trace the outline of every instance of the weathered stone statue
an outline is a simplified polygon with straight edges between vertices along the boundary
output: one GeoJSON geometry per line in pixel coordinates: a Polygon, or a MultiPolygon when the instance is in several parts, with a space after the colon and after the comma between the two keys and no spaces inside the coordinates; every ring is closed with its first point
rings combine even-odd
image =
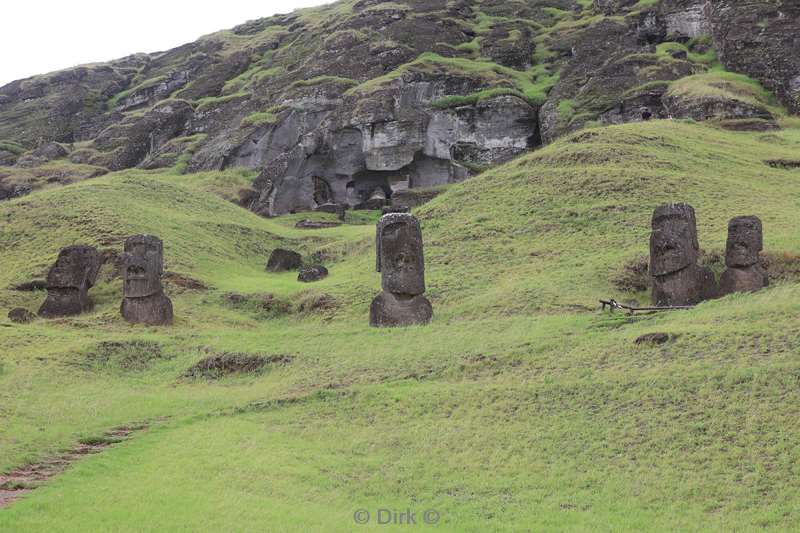
{"type": "Polygon", "coordinates": [[[655,210],[652,221],[652,230],[650,244],[650,271],[653,285],[652,292],[653,304],[657,306],[688,306],[697,304],[705,300],[716,298],[719,292],[714,274],[708,269],[698,265],[699,245],[694,208],[687,204],[665,204],[655,210]]]}
{"type": "Polygon", "coordinates": [[[279,248],[274,250],[271,254],[266,265],[266,270],[270,272],[284,272],[299,269],[302,265],[302,257],[299,253],[289,250],[279,248]]]}
{"type": "Polygon", "coordinates": [[[47,298],[37,313],[43,317],[48,318],[72,316],[91,310],[93,303],[88,294],[89,289],[94,285],[102,263],[101,254],[92,246],[76,245],[62,249],[55,263],[51,268],[47,277],[47,298]]]}
{"type": "Polygon", "coordinates": [[[728,268],[723,274],[720,281],[721,294],[725,295],[738,292],[750,292],[757,291],[769,285],[769,278],[767,273],[760,264],[759,254],[763,249],[763,228],[761,220],[754,216],[742,216],[730,220],[728,228],[728,237],[726,249],[726,264],[728,268]]]}
{"type": "Polygon", "coordinates": [[[376,232],[377,262],[377,269],[382,275],[382,292],[373,300],[370,311],[370,325],[374,327],[393,327],[428,324],[434,315],[431,304],[425,296],[424,261],[422,235],[418,220],[410,214],[404,213],[385,214],[379,221],[376,232]]]}
{"type": "Polygon", "coordinates": [[[167,325],[173,322],[173,306],[169,298],[164,294],[161,279],[163,271],[163,243],[159,238],[147,235],[130,236],[125,242],[122,259],[124,282],[124,296],[121,308],[121,314],[129,323],[153,325],[167,325]]]}

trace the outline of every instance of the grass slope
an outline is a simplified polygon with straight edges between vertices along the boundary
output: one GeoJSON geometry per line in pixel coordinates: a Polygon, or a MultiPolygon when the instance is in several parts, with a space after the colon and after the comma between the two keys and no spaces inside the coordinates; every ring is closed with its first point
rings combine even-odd
{"type": "MultiPolygon", "coordinates": [[[[371,224],[302,233],[292,227],[298,216],[265,221],[225,201],[227,186],[249,178],[237,174],[186,176],[129,171],[0,204],[0,288],[41,274],[62,245],[81,240],[114,249],[128,233],[146,231],[162,235],[169,269],[213,287],[205,292],[169,286],[179,321],[170,329],[128,327],[117,315],[121,282],[107,277],[93,291],[98,309],[80,318],[15,326],[0,322],[0,472],[39,458],[117,425],[149,418],[151,430],[84,462],[0,513],[0,530],[353,531],[355,510],[389,508],[439,511],[441,531],[599,530],[603,531],[788,529],[797,523],[800,392],[800,283],[780,282],[760,294],[734,296],[681,313],[636,317],[610,316],[594,310],[598,297],[646,298],[617,291],[610,281],[627,262],[647,253],[648,218],[658,202],[688,200],[696,207],[703,248],[722,251],[729,217],[756,213],[764,220],[766,253],[791,259],[800,248],[797,218],[800,190],[798,171],[771,168],[763,160],[799,158],[800,128],[766,134],[728,132],[690,123],[664,121],[584,131],[453,188],[418,211],[425,235],[428,284],[437,315],[431,327],[377,332],[367,327],[367,308],[380,283],[374,268],[371,224]],[[207,382],[179,378],[187,368],[210,353],[237,352],[294,356],[291,364],[269,366],[263,373],[207,382]],[[332,277],[310,289],[288,276],[263,273],[267,252],[280,243],[323,252],[332,277]],[[225,303],[224,292],[271,293],[295,304],[285,312],[269,315],[225,303]],[[98,342],[158,342],[160,353],[140,353],[134,367],[116,355],[97,361],[98,342]],[[633,339],[655,330],[673,333],[678,339],[664,346],[634,346],[633,339]],[[297,303],[324,292],[337,302],[333,310],[301,311],[297,303]]],[[[43,296],[0,290],[0,307],[36,306],[43,296]]]]}

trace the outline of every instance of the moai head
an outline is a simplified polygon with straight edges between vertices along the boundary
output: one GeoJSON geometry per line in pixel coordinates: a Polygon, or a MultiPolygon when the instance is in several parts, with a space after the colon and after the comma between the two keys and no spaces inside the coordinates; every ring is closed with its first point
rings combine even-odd
{"type": "Polygon", "coordinates": [[[699,245],[696,223],[695,211],[689,204],[680,204],[666,204],[659,207],[655,210],[652,221],[652,230],[650,244],[650,271],[653,276],[661,276],[680,271],[698,261],[699,245]]]}
{"type": "Polygon", "coordinates": [[[732,219],[728,226],[728,237],[726,251],[726,266],[731,267],[749,267],[759,262],[759,254],[763,249],[763,228],[761,220],[754,216],[743,216],[732,219]]]}
{"type": "Polygon", "coordinates": [[[382,287],[384,291],[396,294],[418,296],[425,292],[423,245],[419,222],[413,215],[405,213],[395,213],[383,216],[378,223],[376,239],[377,253],[377,271],[382,272],[382,287]]]}
{"type": "Polygon", "coordinates": [[[101,257],[98,251],[93,247],[80,245],[62,248],[55,263],[51,268],[47,277],[47,288],[52,289],[66,289],[87,290],[94,285],[101,266],[101,257]]]}
{"type": "Polygon", "coordinates": [[[124,271],[124,298],[141,298],[162,293],[161,276],[163,272],[163,242],[156,237],[147,235],[139,235],[128,238],[125,242],[122,260],[124,271]]]}

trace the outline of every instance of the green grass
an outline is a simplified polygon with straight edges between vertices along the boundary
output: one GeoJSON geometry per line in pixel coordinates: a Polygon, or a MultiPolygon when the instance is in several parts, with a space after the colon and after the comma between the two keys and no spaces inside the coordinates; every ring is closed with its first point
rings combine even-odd
{"type": "Polygon", "coordinates": [[[19,155],[25,152],[25,148],[18,144],[12,141],[0,141],[0,150],[9,152],[15,155],[19,155]]]}
{"type": "Polygon", "coordinates": [[[259,126],[276,123],[279,119],[278,115],[270,112],[257,112],[249,115],[241,120],[241,126],[259,126]]]}
{"type": "Polygon", "coordinates": [[[333,76],[321,76],[305,80],[299,80],[292,83],[290,87],[309,87],[332,83],[350,86],[354,86],[358,84],[356,81],[351,79],[333,76]]]}
{"type": "Polygon", "coordinates": [[[466,96],[450,96],[442,98],[433,102],[431,106],[435,108],[444,109],[468,105],[473,105],[485,100],[507,95],[516,96],[525,100],[525,95],[514,89],[503,88],[480,91],[466,96]]]}
{"type": "Polygon", "coordinates": [[[38,190],[56,187],[85,180],[97,175],[107,173],[106,169],[92,165],[74,164],[65,160],[57,160],[48,162],[38,166],[29,168],[19,167],[1,167],[0,176],[7,185],[28,185],[34,190],[38,190]]]}
{"type": "MultiPolygon", "coordinates": [[[[509,68],[487,60],[476,60],[464,58],[447,58],[431,52],[422,53],[415,61],[402,66],[383,76],[367,81],[349,89],[346,94],[367,94],[398,78],[408,72],[426,72],[430,73],[445,72],[452,74],[474,77],[480,79],[487,85],[492,86],[491,90],[513,90],[521,95],[533,104],[543,104],[547,97],[547,93],[558,78],[550,76],[538,76],[539,70],[524,72],[509,68]]],[[[455,98],[464,98],[473,103],[481,98],[480,93],[455,98]]]]}
{"type": "Polygon", "coordinates": [[[258,64],[232,79],[227,81],[223,87],[222,92],[223,96],[244,92],[253,84],[265,79],[272,78],[280,75],[286,71],[283,67],[278,67],[264,68],[263,64],[258,64]]]}
{"type": "Polygon", "coordinates": [[[246,99],[250,97],[249,93],[242,91],[240,92],[232,93],[217,97],[205,97],[195,101],[197,111],[201,112],[210,110],[218,106],[234,101],[246,99]]]}
{"type": "Polygon", "coordinates": [[[692,99],[720,99],[738,101],[748,105],[767,109],[775,116],[786,114],[776,101],[775,97],[758,82],[744,75],[717,69],[705,73],[686,77],[671,83],[668,91],[669,95],[692,99]]]}
{"type": "Polygon", "coordinates": [[[188,530],[353,531],[357,509],[438,510],[441,531],[561,531],[790,530],[800,520],[798,484],[800,379],[800,283],[780,282],[760,294],[732,296],[682,313],[630,317],[597,312],[598,298],[645,299],[645,294],[619,292],[611,281],[628,262],[647,253],[650,214],[661,201],[690,201],[697,210],[701,244],[709,252],[723,251],[728,218],[757,213],[765,224],[765,253],[796,257],[800,244],[796,218],[800,184],[795,171],[770,168],[764,159],[796,159],[800,143],[799,125],[786,119],[785,130],[766,134],[729,132],[687,122],[659,121],[583,131],[459,184],[416,211],[424,227],[428,291],[437,315],[429,327],[382,331],[367,327],[367,309],[381,282],[374,268],[374,227],[369,223],[308,232],[293,228],[308,213],[264,220],[226,201],[254,175],[237,170],[199,175],[127,171],[0,204],[0,265],[0,308],[36,307],[44,295],[6,291],[6,286],[42,275],[62,245],[83,241],[118,250],[125,235],[146,231],[163,237],[167,270],[202,281],[210,291],[190,291],[168,284],[178,320],[171,328],[131,327],[117,316],[122,284],[105,270],[93,294],[96,310],[77,318],[14,327],[0,320],[0,472],[46,456],[121,425],[150,419],[150,429],[85,460],[0,513],[1,531],[188,530]],[[292,356],[292,363],[218,380],[184,380],[179,377],[200,359],[223,352],[292,356]],[[293,274],[265,274],[268,252],[277,245],[298,248],[305,256],[321,251],[332,276],[316,285],[302,285],[293,274]],[[228,291],[253,296],[269,292],[292,305],[282,313],[266,314],[224,303],[228,291]],[[677,340],[664,346],[635,346],[634,338],[657,330],[673,333],[677,340]],[[106,342],[158,347],[155,357],[127,347],[96,364],[106,342]],[[299,312],[299,304],[325,293],[336,302],[332,309],[299,312]]]}

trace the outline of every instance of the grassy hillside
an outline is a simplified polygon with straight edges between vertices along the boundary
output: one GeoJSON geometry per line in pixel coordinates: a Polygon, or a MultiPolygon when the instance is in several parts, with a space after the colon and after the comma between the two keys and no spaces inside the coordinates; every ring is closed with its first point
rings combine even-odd
{"type": "Polygon", "coordinates": [[[162,235],[177,322],[164,329],[127,326],[118,315],[122,284],[106,268],[95,290],[96,311],[82,317],[17,326],[0,320],[0,472],[46,457],[116,426],[147,420],[151,427],[123,444],[81,461],[47,485],[0,512],[0,531],[172,530],[293,531],[386,530],[374,523],[377,508],[439,512],[441,531],[570,530],[633,531],[790,529],[799,521],[800,285],[798,281],[800,173],[767,165],[765,160],[800,160],[800,124],[771,133],[734,133],[685,122],[662,121],[583,131],[453,188],[416,212],[423,222],[429,291],[436,313],[432,326],[380,332],[367,327],[368,304],[381,285],[373,260],[374,215],[333,230],[294,230],[298,215],[265,221],[226,200],[253,176],[236,172],[187,175],[133,171],[114,174],[0,204],[0,309],[38,306],[44,294],[5,290],[9,286],[42,276],[61,246],[81,241],[116,250],[128,233],[149,232],[162,235]],[[754,213],[764,220],[766,253],[780,278],[762,294],[731,296],[681,313],[631,317],[601,313],[595,304],[600,297],[646,301],[644,292],[624,292],[613,281],[647,252],[650,213],[664,201],[689,201],[697,210],[701,242],[709,262],[718,269],[729,218],[754,213]],[[309,286],[262,270],[269,251],[280,244],[319,254],[332,272],[328,280],[309,286]],[[258,373],[213,380],[180,377],[198,360],[224,352],[290,356],[258,373]],[[663,346],[635,345],[637,336],[664,331],[677,337],[663,346]],[[372,526],[356,526],[352,514],[360,508],[373,512],[372,526]],[[186,279],[200,281],[208,290],[187,287],[186,279]],[[233,291],[244,296],[243,304],[225,296],[233,291]]]}

